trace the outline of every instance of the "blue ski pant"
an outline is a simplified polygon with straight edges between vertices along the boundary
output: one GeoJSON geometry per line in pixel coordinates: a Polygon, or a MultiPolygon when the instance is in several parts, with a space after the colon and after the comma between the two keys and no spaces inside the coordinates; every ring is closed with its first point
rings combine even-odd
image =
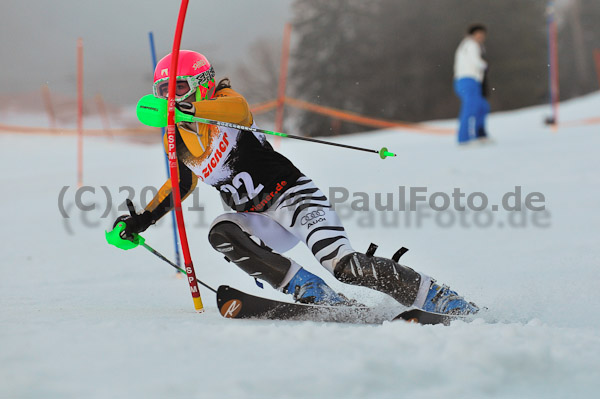
{"type": "Polygon", "coordinates": [[[485,127],[485,119],[490,110],[489,102],[483,96],[481,83],[472,78],[454,79],[454,88],[455,92],[461,101],[461,106],[459,118],[458,143],[463,143],[472,139],[486,136],[485,127]]]}

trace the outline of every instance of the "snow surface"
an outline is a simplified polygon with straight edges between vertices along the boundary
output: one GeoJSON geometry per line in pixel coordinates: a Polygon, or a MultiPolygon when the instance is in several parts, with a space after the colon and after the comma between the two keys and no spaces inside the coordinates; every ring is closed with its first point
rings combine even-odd
{"type": "MultiPolygon", "coordinates": [[[[475,227],[468,212],[469,228],[457,222],[446,228],[435,223],[435,212],[419,224],[401,222],[392,227],[383,226],[380,212],[349,212],[349,202],[339,207],[354,247],[364,251],[372,240],[379,245],[378,255],[390,255],[402,245],[411,248],[401,261],[442,281],[488,310],[472,323],[455,322],[450,326],[422,326],[398,322],[374,326],[294,322],[227,320],[218,315],[213,292],[201,288],[206,313],[195,314],[186,281],[176,278],[171,268],[141,248],[124,252],[106,244],[103,233],[121,211],[115,209],[128,195],[118,187],[130,185],[136,190],[135,202],[142,187],[163,184],[165,168],[160,145],[139,145],[114,139],[86,138],[84,183],[97,189],[82,195],[83,204],[97,204],[97,209],[82,213],[74,204],[76,189],[76,137],[0,134],[2,229],[2,256],[0,262],[0,398],[399,398],[484,398],[545,398],[594,397],[600,388],[600,301],[596,295],[599,284],[598,215],[600,126],[596,125],[563,128],[555,132],[541,124],[548,111],[546,106],[492,115],[488,123],[494,145],[459,148],[452,137],[418,134],[394,129],[338,138],[334,141],[374,148],[386,146],[400,156],[383,161],[374,155],[289,140],[281,142],[281,150],[324,190],[334,186],[369,193],[373,209],[374,193],[397,193],[398,186],[422,187],[451,194],[454,186],[466,193],[484,192],[494,205],[503,194],[521,185],[523,193],[540,192],[545,195],[546,213],[525,212],[525,226],[511,227],[508,223],[524,216],[496,211],[492,226],[475,227]],[[69,186],[62,202],[70,218],[61,217],[59,194],[63,186],[69,186]],[[102,186],[111,192],[113,208],[101,219],[107,201],[102,186]],[[541,226],[532,225],[540,214],[541,226]]],[[[213,287],[225,283],[254,294],[287,298],[271,289],[260,290],[251,279],[211,249],[206,238],[209,222],[223,211],[217,193],[210,187],[200,187],[197,199],[206,212],[185,211],[188,235],[198,276],[213,287]]],[[[300,245],[290,255],[310,270],[321,274],[331,285],[368,304],[391,303],[384,295],[340,284],[322,270],[308,250],[300,245]]],[[[562,104],[561,119],[566,121],[598,116],[600,93],[562,104]]],[[[148,243],[172,259],[173,255],[170,219],[166,218],[145,234],[148,243]]],[[[436,125],[454,127],[456,121],[439,121],[436,125]]]]}

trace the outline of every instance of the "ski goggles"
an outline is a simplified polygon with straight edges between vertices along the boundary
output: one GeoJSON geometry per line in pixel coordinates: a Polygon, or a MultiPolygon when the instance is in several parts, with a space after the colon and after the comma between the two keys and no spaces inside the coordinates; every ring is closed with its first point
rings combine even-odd
{"type": "MultiPolygon", "coordinates": [[[[198,89],[200,92],[200,97],[205,100],[209,92],[215,85],[214,81],[215,73],[214,69],[211,67],[210,69],[197,75],[189,76],[177,76],[177,80],[175,97],[175,101],[179,102],[186,99],[198,89]]],[[[166,99],[168,98],[168,93],[169,77],[155,81],[153,87],[153,93],[155,97],[166,99]]]]}

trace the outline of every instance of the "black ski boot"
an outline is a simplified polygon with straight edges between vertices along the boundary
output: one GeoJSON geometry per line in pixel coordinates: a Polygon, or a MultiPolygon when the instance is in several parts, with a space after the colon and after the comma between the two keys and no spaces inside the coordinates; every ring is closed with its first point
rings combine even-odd
{"type": "Polygon", "coordinates": [[[380,257],[370,256],[358,252],[354,252],[343,257],[335,266],[334,275],[338,280],[344,283],[366,287],[385,293],[389,295],[402,304],[406,306],[413,306],[420,287],[421,279],[421,275],[410,268],[399,264],[390,259],[380,257]]]}

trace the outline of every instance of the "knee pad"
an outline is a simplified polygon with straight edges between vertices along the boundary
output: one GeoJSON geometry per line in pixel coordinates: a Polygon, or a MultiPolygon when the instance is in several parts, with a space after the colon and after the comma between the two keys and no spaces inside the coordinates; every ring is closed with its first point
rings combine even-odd
{"type": "Polygon", "coordinates": [[[213,226],[209,232],[209,241],[212,247],[223,254],[227,260],[234,263],[250,276],[258,278],[265,281],[275,288],[279,288],[291,266],[291,261],[283,256],[273,252],[270,248],[264,245],[257,244],[253,239],[236,224],[228,221],[220,222],[213,226]]]}

